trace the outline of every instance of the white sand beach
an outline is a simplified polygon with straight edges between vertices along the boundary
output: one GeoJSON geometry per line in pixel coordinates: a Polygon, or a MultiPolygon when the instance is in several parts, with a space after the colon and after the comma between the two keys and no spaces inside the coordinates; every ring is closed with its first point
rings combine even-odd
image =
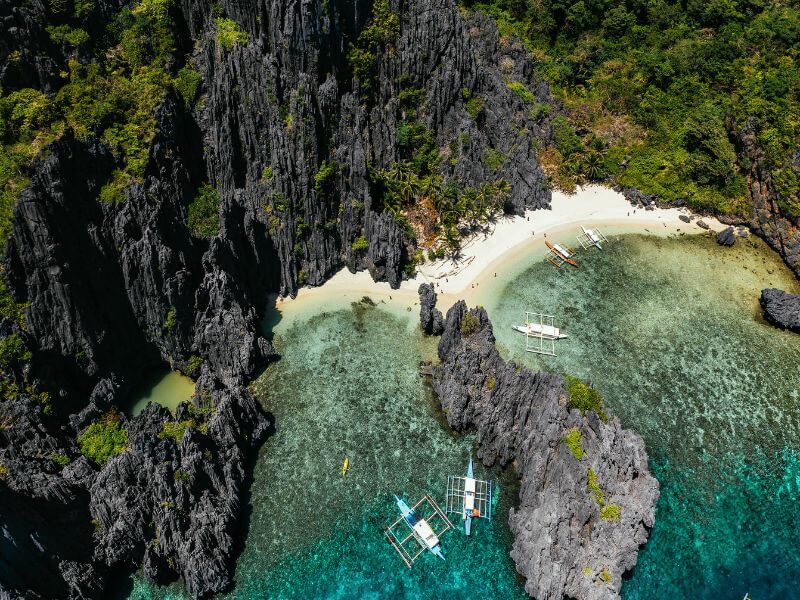
{"type": "MultiPolygon", "coordinates": [[[[481,283],[485,285],[508,265],[524,254],[545,256],[544,237],[576,247],[581,225],[600,228],[605,234],[638,233],[665,235],[681,233],[698,234],[706,232],[696,223],[701,219],[695,218],[689,224],[679,219],[679,215],[692,215],[688,209],[634,209],[621,194],[602,186],[594,185],[580,188],[572,195],[554,192],[550,209],[527,211],[525,215],[501,218],[485,232],[464,238],[461,255],[456,262],[446,259],[420,265],[415,278],[402,282],[400,289],[392,290],[387,282],[375,282],[366,270],[354,274],[344,268],[320,287],[301,289],[296,298],[279,298],[276,303],[278,310],[296,309],[325,300],[337,299],[350,302],[368,296],[377,302],[398,303],[405,307],[416,302],[420,283],[433,283],[439,295],[439,307],[445,309],[461,297],[470,301],[477,299],[481,283]]],[[[711,231],[719,231],[727,227],[714,218],[702,217],[711,231]]]]}

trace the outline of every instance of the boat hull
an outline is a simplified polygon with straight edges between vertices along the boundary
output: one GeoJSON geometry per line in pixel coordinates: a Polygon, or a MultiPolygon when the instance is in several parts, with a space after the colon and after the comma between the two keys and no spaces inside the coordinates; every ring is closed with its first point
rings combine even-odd
{"type": "Polygon", "coordinates": [[[546,246],[568,264],[575,267],[579,267],[578,266],[577,262],[572,259],[570,254],[565,253],[564,251],[552,243],[548,240],[545,240],[546,246]]]}
{"type": "Polygon", "coordinates": [[[554,339],[552,340],[566,339],[569,335],[561,333],[559,328],[544,326],[542,329],[538,324],[532,326],[530,325],[526,328],[525,326],[519,325],[512,326],[514,330],[525,334],[530,333],[530,335],[540,336],[546,339],[554,339]]]}

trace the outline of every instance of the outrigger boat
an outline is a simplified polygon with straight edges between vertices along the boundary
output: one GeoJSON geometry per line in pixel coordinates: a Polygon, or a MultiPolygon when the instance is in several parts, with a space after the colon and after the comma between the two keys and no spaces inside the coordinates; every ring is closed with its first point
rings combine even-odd
{"type": "Polygon", "coordinates": [[[342,476],[346,475],[349,469],[349,460],[346,456],[345,458],[341,470],[342,476]]]}
{"type": "Polygon", "coordinates": [[[565,263],[566,263],[578,268],[578,264],[572,257],[575,253],[570,249],[557,243],[553,243],[545,239],[545,242],[550,251],[550,255],[548,256],[548,260],[557,267],[561,267],[565,263]]]}
{"type": "Polygon", "coordinates": [[[569,336],[561,332],[559,328],[554,326],[541,323],[528,323],[525,325],[516,325],[512,326],[514,330],[532,336],[555,340],[565,339],[569,336]]]}
{"type": "Polygon", "coordinates": [[[608,241],[599,229],[588,229],[582,226],[581,225],[582,233],[577,238],[579,242],[584,249],[587,249],[592,246],[596,247],[598,249],[603,250],[602,244],[608,241]]]}
{"type": "Polygon", "coordinates": [[[491,519],[492,505],[492,482],[479,480],[474,477],[473,461],[470,456],[465,477],[453,476],[448,477],[448,484],[446,496],[446,512],[460,514],[464,525],[465,533],[468,537],[471,533],[472,520],[476,518],[491,519]]]}
{"type": "Polygon", "coordinates": [[[383,529],[386,537],[408,568],[412,568],[413,564],[427,550],[444,560],[444,555],[440,540],[443,534],[454,526],[430,495],[426,495],[411,507],[395,494],[396,505],[402,515],[383,529]]]}
{"type": "Polygon", "coordinates": [[[409,507],[402,499],[395,495],[396,504],[403,518],[412,531],[414,536],[421,545],[435,555],[444,560],[445,559],[440,540],[426,519],[420,517],[415,510],[409,507]]]}

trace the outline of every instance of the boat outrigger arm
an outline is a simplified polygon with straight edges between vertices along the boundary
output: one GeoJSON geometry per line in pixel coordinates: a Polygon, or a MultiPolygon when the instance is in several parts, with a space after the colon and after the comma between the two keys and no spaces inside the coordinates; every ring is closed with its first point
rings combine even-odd
{"type": "Polygon", "coordinates": [[[451,522],[431,497],[427,495],[411,507],[402,499],[395,495],[395,501],[401,516],[390,525],[384,528],[385,535],[407,566],[411,568],[415,560],[426,550],[444,560],[444,554],[441,543],[441,536],[449,529],[453,527],[451,522]],[[405,533],[409,528],[411,533],[405,533]]]}

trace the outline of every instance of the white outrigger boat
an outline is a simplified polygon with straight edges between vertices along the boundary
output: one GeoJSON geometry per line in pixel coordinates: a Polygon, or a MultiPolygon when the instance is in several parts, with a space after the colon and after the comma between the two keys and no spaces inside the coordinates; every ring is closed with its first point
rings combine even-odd
{"type": "Polygon", "coordinates": [[[584,249],[587,249],[593,246],[600,250],[603,250],[602,244],[608,241],[608,240],[599,229],[588,229],[582,226],[581,225],[582,233],[577,238],[579,242],[584,249]]]}
{"type": "Polygon", "coordinates": [[[428,494],[411,507],[402,499],[395,495],[395,502],[401,516],[389,526],[383,528],[387,538],[403,560],[407,567],[411,568],[414,562],[423,552],[428,551],[443,560],[445,559],[440,539],[443,533],[453,526],[444,513],[428,494]],[[428,507],[427,513],[422,513],[424,505],[428,507]],[[398,529],[402,530],[410,533],[400,533],[398,529]]]}
{"type": "Polygon", "coordinates": [[[464,529],[467,536],[471,535],[472,519],[479,518],[491,519],[492,505],[492,482],[479,480],[474,477],[473,461],[470,456],[465,477],[453,476],[448,477],[448,486],[446,496],[446,512],[460,515],[464,524],[464,529]]]}
{"type": "Polygon", "coordinates": [[[512,326],[514,330],[527,335],[552,340],[566,339],[568,335],[561,332],[559,328],[554,326],[541,323],[528,323],[525,325],[516,325],[512,326]]]}
{"type": "Polygon", "coordinates": [[[420,517],[415,510],[410,508],[402,499],[395,495],[396,504],[406,524],[410,527],[418,541],[429,551],[443,560],[445,559],[439,538],[428,523],[426,519],[420,517]]]}

